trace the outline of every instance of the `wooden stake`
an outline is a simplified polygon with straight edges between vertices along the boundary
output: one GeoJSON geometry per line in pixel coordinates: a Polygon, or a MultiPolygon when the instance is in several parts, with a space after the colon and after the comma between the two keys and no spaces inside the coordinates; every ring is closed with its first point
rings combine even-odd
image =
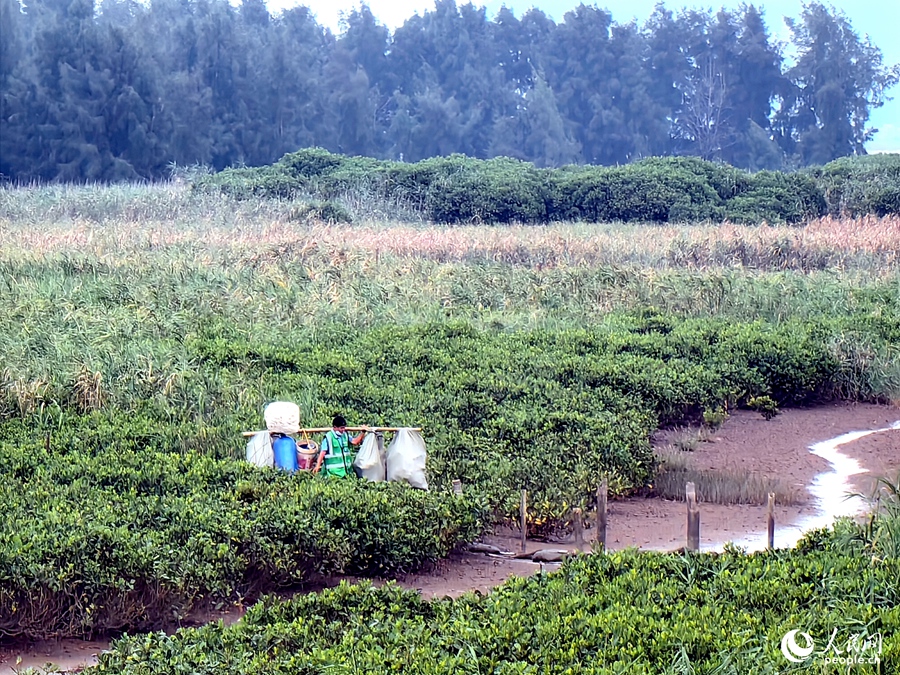
{"type": "Polygon", "coordinates": [[[689,551],[700,551],[700,511],[697,502],[695,484],[689,481],[686,485],[687,517],[687,542],[686,549],[689,551]]]}
{"type": "Polygon", "coordinates": [[[774,549],[775,517],[775,493],[768,493],[767,514],[767,548],[770,550],[774,549]]]}
{"type": "Polygon", "coordinates": [[[522,489],[521,493],[520,512],[521,540],[521,551],[523,554],[526,550],[527,528],[527,490],[522,489]]]}
{"type": "Polygon", "coordinates": [[[463,490],[461,480],[457,479],[452,480],[453,492],[456,496],[460,496],[463,494],[463,490]]]}
{"type": "Polygon", "coordinates": [[[608,489],[608,478],[604,477],[600,486],[597,492],[597,541],[602,550],[606,551],[607,527],[607,511],[608,489]]]}
{"type": "Polygon", "coordinates": [[[574,542],[580,552],[582,550],[584,543],[583,530],[582,509],[577,507],[573,509],[574,542]]]}

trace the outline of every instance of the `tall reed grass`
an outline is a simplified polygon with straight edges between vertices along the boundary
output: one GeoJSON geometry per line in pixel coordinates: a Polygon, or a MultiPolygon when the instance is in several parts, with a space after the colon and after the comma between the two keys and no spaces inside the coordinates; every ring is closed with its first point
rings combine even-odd
{"type": "Polygon", "coordinates": [[[294,204],[276,201],[236,202],[220,196],[194,195],[184,185],[2,188],[0,194],[0,394],[2,414],[21,414],[73,403],[85,411],[104,404],[125,406],[134,396],[159,401],[160,409],[183,405],[201,415],[220,415],[242,397],[267,397],[266,383],[238,376],[234,381],[208,381],[216,374],[197,371],[182,346],[209,321],[224,317],[246,336],[288,335],[298,329],[315,335],[321,326],[340,324],[351,330],[387,322],[406,324],[463,317],[489,330],[600,324],[610,311],[651,307],[685,316],[718,316],[775,321],[833,318],[841,324],[823,336],[842,365],[837,390],[849,398],[900,400],[900,362],[895,335],[874,335],[849,328],[848,315],[866,319],[900,312],[900,218],[817,221],[805,227],[667,226],[560,224],[543,227],[435,227],[366,222],[340,227],[289,220],[294,204]]]}
{"type": "Polygon", "coordinates": [[[855,493],[849,496],[868,501],[871,507],[866,521],[860,528],[853,522],[850,526],[836,527],[837,545],[845,549],[860,546],[875,560],[886,558],[895,560],[900,559],[900,472],[892,476],[879,476],[876,480],[871,494],[855,493]]]}
{"type": "Polygon", "coordinates": [[[633,266],[656,269],[723,269],[813,272],[822,270],[882,272],[900,267],[900,217],[816,220],[804,227],[741,226],[730,224],[673,226],[609,224],[558,224],[546,226],[489,226],[437,227],[421,224],[416,226],[368,220],[353,226],[331,226],[290,220],[297,207],[293,202],[272,200],[236,201],[226,197],[190,193],[186,188],[176,186],[60,187],[0,188],[0,229],[6,246],[46,252],[85,247],[96,251],[196,245],[240,249],[249,246],[268,251],[290,251],[312,245],[321,249],[447,262],[484,261],[538,269],[587,266],[633,266]]]}

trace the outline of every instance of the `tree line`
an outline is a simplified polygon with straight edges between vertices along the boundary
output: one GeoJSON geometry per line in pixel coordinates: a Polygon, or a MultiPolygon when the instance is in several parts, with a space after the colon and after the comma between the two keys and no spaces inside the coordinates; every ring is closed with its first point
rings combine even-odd
{"type": "Polygon", "coordinates": [[[483,8],[436,0],[434,9],[412,17],[392,33],[364,5],[347,16],[339,35],[318,24],[308,8],[301,6],[272,15],[262,0],[244,0],[236,7],[223,0],[0,0],[0,175],[10,181],[103,181],[162,178],[175,166],[260,166],[300,148],[317,146],[342,154],[408,161],[459,153],[478,158],[506,156],[548,167],[576,164],[616,165],[658,155],[691,155],[753,170],[821,164],[840,156],[863,154],[874,132],[867,120],[900,75],[898,66],[887,67],[878,48],[855,32],[845,14],[818,3],[806,4],[800,18],[787,20],[792,36],[790,46],[774,41],[761,12],[751,4],[734,11],[684,10],[676,13],[659,4],[646,23],[617,23],[607,10],[581,4],[557,24],[536,8],[519,17],[506,7],[491,19],[483,8]]]}

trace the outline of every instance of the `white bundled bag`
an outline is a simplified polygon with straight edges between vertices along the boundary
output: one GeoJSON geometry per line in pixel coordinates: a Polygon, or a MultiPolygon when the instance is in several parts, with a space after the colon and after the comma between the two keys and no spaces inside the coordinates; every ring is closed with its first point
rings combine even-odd
{"type": "Polygon", "coordinates": [[[264,416],[266,427],[270,433],[279,433],[287,435],[297,434],[300,427],[300,410],[297,404],[290,402],[276,401],[267,405],[264,411],[264,416]]]}
{"type": "Polygon", "coordinates": [[[260,467],[274,467],[274,453],[269,432],[265,431],[258,433],[251,437],[247,445],[246,458],[248,462],[260,467]]]}
{"type": "Polygon", "coordinates": [[[395,435],[387,450],[387,481],[404,481],[417,488],[428,490],[425,470],[426,466],[426,450],[424,440],[419,432],[406,428],[399,430],[395,435]]]}
{"type": "Polygon", "coordinates": [[[371,482],[384,482],[386,475],[385,461],[380,448],[379,440],[375,433],[370,433],[365,436],[360,449],[353,463],[361,477],[371,482]]]}

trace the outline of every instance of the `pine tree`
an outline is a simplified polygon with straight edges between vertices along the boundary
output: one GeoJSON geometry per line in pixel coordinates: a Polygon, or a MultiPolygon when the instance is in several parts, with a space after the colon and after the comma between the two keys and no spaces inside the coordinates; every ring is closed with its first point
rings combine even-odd
{"type": "Polygon", "coordinates": [[[494,142],[491,147],[492,156],[505,156],[531,161],[540,167],[557,167],[578,162],[581,156],[580,148],[566,128],[566,124],[559,111],[554,93],[540,74],[534,74],[534,87],[523,96],[519,110],[514,116],[498,119],[495,124],[494,142]]]}
{"type": "Polygon", "coordinates": [[[870,110],[883,104],[885,90],[897,82],[900,70],[884,68],[881,52],[866,39],[861,40],[844,14],[838,11],[830,12],[822,3],[805,4],[800,21],[787,20],[798,55],[796,63],[787,73],[791,85],[778,112],[779,140],[786,152],[796,155],[803,164],[820,164],[841,156],[865,153],[864,143],[872,138],[873,130],[867,126],[870,110]]]}
{"type": "Polygon", "coordinates": [[[25,103],[34,96],[30,91],[26,45],[28,41],[28,17],[22,13],[18,0],[0,0],[0,180],[18,176],[30,161],[27,155],[28,136],[31,131],[25,103]]]}

